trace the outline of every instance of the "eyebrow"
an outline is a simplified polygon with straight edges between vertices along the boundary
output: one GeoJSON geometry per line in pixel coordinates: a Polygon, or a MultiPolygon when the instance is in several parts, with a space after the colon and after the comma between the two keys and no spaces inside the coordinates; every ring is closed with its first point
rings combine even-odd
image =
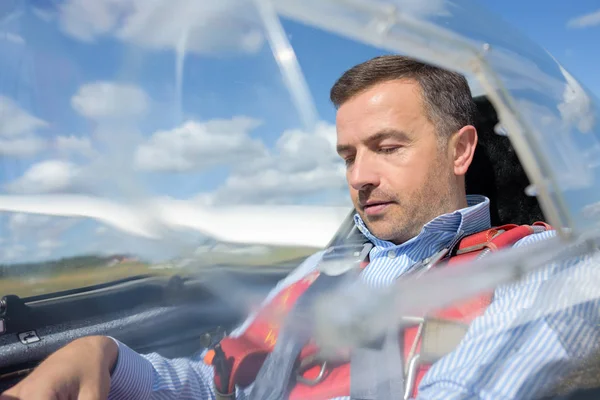
{"type": "MultiPolygon", "coordinates": [[[[380,142],[386,139],[390,138],[399,140],[405,142],[407,142],[411,140],[409,136],[406,132],[400,130],[394,129],[386,129],[378,132],[370,136],[363,141],[365,143],[368,145],[372,145],[374,143],[380,142]]],[[[354,148],[354,146],[341,144],[343,145],[337,145],[336,148],[338,154],[350,151],[354,148]]]]}

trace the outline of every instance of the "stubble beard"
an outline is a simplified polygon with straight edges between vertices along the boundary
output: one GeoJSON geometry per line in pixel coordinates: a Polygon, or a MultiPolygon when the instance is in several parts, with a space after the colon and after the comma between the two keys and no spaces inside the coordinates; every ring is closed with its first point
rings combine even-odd
{"type": "Polygon", "coordinates": [[[372,234],[382,240],[389,241],[397,245],[401,244],[417,236],[422,230],[424,225],[440,215],[454,211],[456,192],[453,180],[455,178],[453,174],[449,173],[442,175],[442,171],[448,171],[447,166],[443,166],[441,160],[431,168],[427,178],[428,185],[422,187],[409,198],[400,199],[398,195],[394,196],[396,200],[389,213],[373,218],[360,213],[361,217],[372,234]]]}

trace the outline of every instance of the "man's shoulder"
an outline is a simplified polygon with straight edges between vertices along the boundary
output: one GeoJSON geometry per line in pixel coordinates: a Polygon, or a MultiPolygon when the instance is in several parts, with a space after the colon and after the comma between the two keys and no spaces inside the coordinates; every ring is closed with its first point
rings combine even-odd
{"type": "MultiPolygon", "coordinates": [[[[592,272],[600,256],[600,252],[576,251],[573,247],[581,246],[581,243],[565,244],[564,251],[568,253],[572,251],[572,255],[558,258],[527,272],[518,280],[498,286],[496,289],[496,295],[512,293],[516,298],[518,292],[528,292],[531,296],[543,285],[554,285],[556,281],[560,285],[570,279],[581,279],[581,277],[589,277],[592,272]]],[[[555,229],[532,234],[521,239],[513,245],[513,248],[521,248],[535,245],[547,240],[555,239],[559,234],[555,229]]],[[[535,252],[543,252],[546,247],[542,246],[536,246],[535,252]]],[[[553,241],[549,246],[557,246],[556,241],[553,241]]],[[[537,253],[531,253],[530,257],[535,257],[537,253]]]]}
{"type": "Polygon", "coordinates": [[[552,230],[548,230],[536,233],[531,234],[521,239],[515,243],[513,247],[520,247],[528,245],[546,240],[553,238],[557,236],[557,231],[553,229],[552,230]]]}

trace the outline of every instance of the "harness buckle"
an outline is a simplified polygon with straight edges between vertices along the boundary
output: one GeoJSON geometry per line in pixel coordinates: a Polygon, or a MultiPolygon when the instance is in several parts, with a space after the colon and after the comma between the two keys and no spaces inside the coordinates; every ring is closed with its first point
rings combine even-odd
{"type": "Polygon", "coordinates": [[[309,386],[314,386],[321,382],[324,378],[328,363],[327,361],[320,357],[318,353],[307,356],[302,359],[299,364],[296,370],[296,380],[299,382],[309,386]],[[303,376],[304,373],[311,368],[320,364],[321,366],[319,373],[314,379],[308,379],[303,376]]]}
{"type": "Polygon", "coordinates": [[[236,399],[236,395],[235,391],[231,393],[227,394],[223,394],[219,392],[215,387],[215,399],[218,400],[234,400],[236,399]]]}
{"type": "Polygon", "coordinates": [[[321,382],[325,377],[328,366],[341,364],[350,361],[350,353],[341,352],[338,354],[329,356],[322,353],[316,353],[306,357],[301,360],[296,370],[296,377],[297,381],[309,386],[313,386],[321,382]],[[303,376],[304,372],[317,365],[321,366],[318,376],[313,379],[308,379],[303,376]]]}
{"type": "Polygon", "coordinates": [[[371,242],[361,244],[351,244],[334,246],[326,250],[318,267],[320,272],[330,276],[339,276],[350,270],[358,270],[361,263],[366,260],[373,246],[371,242]]]}
{"type": "Polygon", "coordinates": [[[296,378],[297,382],[299,382],[308,386],[314,386],[318,384],[323,381],[328,364],[327,361],[322,361],[320,370],[318,375],[313,379],[309,379],[305,378],[302,374],[317,364],[314,363],[307,363],[304,367],[302,361],[296,373],[296,378]]]}
{"type": "Polygon", "coordinates": [[[409,359],[407,373],[405,381],[406,383],[404,395],[402,400],[409,400],[413,392],[417,377],[417,371],[420,365],[421,365],[420,360],[421,357],[420,354],[416,354],[409,359]]]}
{"type": "Polygon", "coordinates": [[[235,388],[231,393],[227,393],[224,391],[228,391],[231,375],[231,365],[228,363],[227,358],[219,342],[212,348],[213,354],[210,358],[210,362],[214,368],[215,379],[218,375],[220,384],[218,386],[216,378],[214,381],[214,387],[216,398],[218,400],[235,400],[235,388]]]}

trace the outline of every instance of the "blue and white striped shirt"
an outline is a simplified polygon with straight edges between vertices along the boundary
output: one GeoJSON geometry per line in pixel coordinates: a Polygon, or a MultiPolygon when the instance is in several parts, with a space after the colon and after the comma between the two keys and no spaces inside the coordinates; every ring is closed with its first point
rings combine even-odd
{"type": "MultiPolygon", "coordinates": [[[[497,288],[493,301],[484,315],[473,322],[461,344],[451,353],[436,363],[423,378],[419,388],[419,399],[525,399],[539,396],[549,384],[555,382],[574,367],[581,358],[600,341],[600,308],[597,300],[583,303],[511,328],[522,311],[539,304],[543,304],[544,296],[554,296],[558,289],[551,286],[573,277],[591,265],[590,256],[554,265],[527,276],[517,283],[497,288]],[[563,275],[564,279],[553,279],[563,275]]],[[[185,359],[167,359],[157,354],[139,355],[118,340],[119,358],[111,379],[110,399],[214,399],[212,367],[205,365],[200,354],[185,359]]],[[[370,263],[361,276],[367,283],[378,286],[391,284],[396,278],[410,272],[411,266],[450,245],[461,236],[490,228],[489,200],[482,196],[467,196],[468,207],[436,218],[424,226],[418,236],[400,245],[377,239],[368,230],[359,217],[355,219],[356,225],[375,245],[370,254],[370,263]]],[[[316,268],[321,257],[321,252],[310,257],[272,290],[265,300],[266,303],[284,288],[303,277],[316,268]]],[[[514,245],[521,246],[548,238],[556,234],[552,231],[531,235],[514,245]]],[[[235,336],[243,332],[255,316],[251,314],[246,321],[231,334],[235,336]]],[[[247,399],[251,387],[238,391],[238,399],[247,399]]]]}

